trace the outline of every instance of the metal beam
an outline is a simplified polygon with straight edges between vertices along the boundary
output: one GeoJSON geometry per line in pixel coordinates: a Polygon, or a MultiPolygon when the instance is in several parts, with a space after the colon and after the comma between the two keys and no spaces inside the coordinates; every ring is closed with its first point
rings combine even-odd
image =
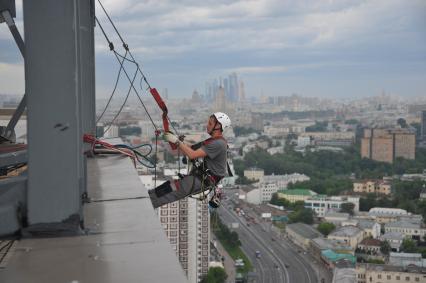
{"type": "MultiPolygon", "coordinates": [[[[9,10],[2,10],[1,13],[2,18],[7,24],[24,59],[25,59],[25,45],[23,40],[16,26],[11,13],[9,10]]],[[[15,127],[20,118],[25,110],[26,106],[26,95],[24,94],[23,98],[22,98],[18,107],[14,113],[6,128],[4,133],[2,134],[5,139],[11,140],[13,133],[15,127]]]]}
{"type": "Polygon", "coordinates": [[[28,182],[28,222],[38,233],[40,229],[55,230],[55,226],[60,228],[64,227],[78,231],[82,213],[81,192],[85,191],[86,183],[84,173],[85,162],[83,154],[82,94],[94,96],[94,88],[84,92],[83,77],[94,78],[94,69],[89,69],[83,61],[89,61],[87,65],[94,64],[94,56],[82,56],[91,53],[92,46],[83,41],[86,30],[94,27],[83,23],[90,21],[89,14],[80,12],[90,1],[80,0],[59,1],[55,0],[23,0],[26,53],[25,65],[27,98],[29,175],[28,182]]]}

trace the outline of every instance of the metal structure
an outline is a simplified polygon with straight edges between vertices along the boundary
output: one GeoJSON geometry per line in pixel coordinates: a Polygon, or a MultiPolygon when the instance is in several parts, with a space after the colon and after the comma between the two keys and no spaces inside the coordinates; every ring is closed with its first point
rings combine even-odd
{"type": "Polygon", "coordinates": [[[0,0],[0,22],[7,24],[24,58],[25,64],[25,95],[5,130],[0,132],[0,167],[28,162],[28,172],[19,176],[0,179],[0,237],[13,240],[7,241],[0,240],[0,282],[187,282],[184,274],[153,209],[147,191],[142,185],[129,159],[117,156],[87,158],[85,153],[91,146],[83,144],[83,134],[95,134],[95,81],[94,42],[95,12],[93,0],[23,0],[25,45],[13,21],[16,14],[14,0],[0,0]],[[14,144],[13,129],[27,106],[27,131],[28,147],[14,144]],[[18,242],[13,234],[23,236],[18,242]],[[4,148],[13,150],[5,153],[4,148]]]}
{"type": "Polygon", "coordinates": [[[95,113],[87,105],[89,100],[93,106],[95,97],[94,80],[93,2],[81,0],[75,1],[56,1],[52,0],[30,1],[24,0],[25,60],[28,130],[28,216],[29,231],[57,230],[71,232],[77,232],[82,218],[82,193],[86,191],[86,180],[83,141],[82,137],[85,131],[94,132],[95,113]],[[83,124],[83,117],[89,122],[83,124]]]}

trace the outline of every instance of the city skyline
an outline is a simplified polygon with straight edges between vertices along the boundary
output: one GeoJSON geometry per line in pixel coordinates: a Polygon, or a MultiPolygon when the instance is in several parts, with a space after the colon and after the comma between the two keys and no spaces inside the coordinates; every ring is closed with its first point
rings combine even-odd
{"type": "MultiPolygon", "coordinates": [[[[425,24],[426,4],[421,1],[296,1],[202,1],[182,1],[178,3],[171,1],[112,1],[102,1],[134,55],[141,65],[151,84],[159,89],[167,88],[171,98],[189,97],[195,89],[203,95],[206,83],[220,77],[224,78],[235,72],[245,83],[246,96],[284,96],[296,93],[305,96],[340,98],[362,97],[381,94],[383,90],[387,93],[402,96],[423,96],[426,88],[426,74],[425,53],[426,49],[425,24]]],[[[2,24],[0,28],[0,80],[2,94],[19,94],[24,92],[23,61],[6,25],[2,24]]],[[[95,30],[96,50],[97,98],[108,97],[113,87],[113,83],[119,67],[108,47],[98,26],[95,30]]],[[[97,16],[114,43],[117,51],[121,52],[120,42],[114,36],[101,9],[97,4],[97,16]]],[[[22,1],[17,1],[17,25],[22,34],[22,1]]]]}

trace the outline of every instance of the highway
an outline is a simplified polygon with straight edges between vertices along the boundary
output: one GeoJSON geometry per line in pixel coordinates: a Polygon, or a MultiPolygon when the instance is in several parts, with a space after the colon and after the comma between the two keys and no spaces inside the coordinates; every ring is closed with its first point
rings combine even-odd
{"type": "Polygon", "coordinates": [[[229,204],[224,204],[218,211],[220,217],[225,224],[229,224],[235,222],[239,223],[239,228],[234,230],[239,234],[240,240],[242,244],[242,249],[251,261],[255,269],[256,278],[250,282],[269,282],[273,283],[278,282],[315,283],[321,281],[322,276],[318,276],[318,271],[314,270],[309,262],[310,258],[302,253],[291,243],[284,239],[280,239],[270,228],[270,223],[251,224],[247,225],[245,218],[237,215],[232,209],[229,204]],[[261,258],[257,259],[255,255],[256,250],[261,251],[261,258]]]}

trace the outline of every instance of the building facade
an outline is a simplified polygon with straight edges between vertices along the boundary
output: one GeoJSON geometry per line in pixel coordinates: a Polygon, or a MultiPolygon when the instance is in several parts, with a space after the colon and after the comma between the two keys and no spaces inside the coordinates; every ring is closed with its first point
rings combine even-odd
{"type": "Polygon", "coordinates": [[[252,180],[257,180],[262,181],[264,176],[264,170],[259,168],[251,168],[244,170],[244,175],[247,179],[252,180]]]}
{"type": "Polygon", "coordinates": [[[206,201],[201,201],[191,198],[187,198],[162,206],[158,210],[160,221],[173,249],[175,250],[185,274],[187,275],[188,281],[196,283],[200,281],[203,275],[207,274],[210,252],[209,248],[210,226],[209,220],[208,205],[206,201]]]}
{"type": "Polygon", "coordinates": [[[323,217],[329,212],[338,212],[342,209],[342,204],[346,203],[350,203],[354,204],[354,212],[359,212],[359,197],[339,196],[334,196],[330,197],[323,195],[317,195],[312,197],[311,197],[304,200],[306,208],[310,208],[315,212],[318,217],[323,217]]]}
{"type": "Polygon", "coordinates": [[[407,159],[415,159],[415,150],[416,146],[415,139],[415,133],[414,133],[407,129],[364,129],[364,136],[361,140],[361,157],[383,162],[393,163],[396,158],[401,157],[407,159]]]}
{"type": "Polygon", "coordinates": [[[304,201],[307,199],[311,198],[311,197],[316,195],[316,193],[310,190],[300,189],[294,189],[292,190],[282,190],[278,191],[278,196],[279,198],[283,198],[287,200],[292,203],[299,201],[304,201]]]}
{"type": "Polygon", "coordinates": [[[381,180],[374,180],[376,181],[371,180],[368,180],[364,181],[358,181],[353,183],[353,191],[356,193],[372,193],[386,195],[390,195],[391,193],[391,184],[381,180]]]}
{"type": "Polygon", "coordinates": [[[344,226],[338,228],[327,236],[328,239],[340,241],[345,243],[350,246],[354,251],[359,243],[364,239],[364,232],[359,228],[355,226],[344,226]]]}
{"type": "Polygon", "coordinates": [[[382,282],[390,283],[413,282],[425,282],[426,278],[426,268],[412,267],[405,267],[388,265],[374,264],[360,264],[362,263],[356,265],[356,275],[357,283],[384,283],[382,282]]]}

